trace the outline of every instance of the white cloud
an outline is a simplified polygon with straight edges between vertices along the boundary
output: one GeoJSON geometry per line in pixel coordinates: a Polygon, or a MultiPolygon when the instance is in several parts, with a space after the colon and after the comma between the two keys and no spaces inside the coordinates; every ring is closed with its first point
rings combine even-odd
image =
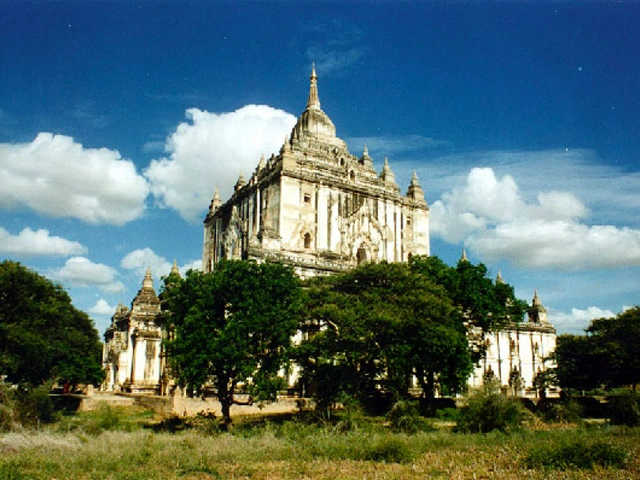
{"type": "Polygon", "coordinates": [[[94,315],[101,316],[111,316],[115,311],[116,307],[110,305],[104,298],[99,298],[94,306],[87,309],[87,313],[94,315]]]}
{"type": "MultiPolygon", "coordinates": [[[[160,278],[166,276],[170,273],[173,263],[168,261],[167,259],[157,254],[151,249],[147,247],[145,248],[132,251],[123,258],[121,262],[121,267],[132,271],[142,278],[146,273],[147,269],[151,268],[152,275],[156,278],[160,278]]],[[[183,276],[188,269],[201,270],[201,260],[195,260],[182,266],[177,266],[183,276]]]]}
{"type": "Polygon", "coordinates": [[[423,185],[429,202],[446,192],[452,190],[466,179],[461,173],[478,166],[491,168],[497,176],[509,175],[517,181],[520,195],[525,202],[532,203],[541,192],[566,192],[581,200],[594,223],[624,225],[640,228],[640,197],[637,193],[640,189],[640,171],[632,171],[622,168],[615,163],[602,159],[592,151],[583,149],[561,150],[522,151],[488,151],[468,152],[432,158],[427,162],[403,162],[392,164],[397,178],[410,177],[412,169],[416,169],[420,178],[428,181],[423,185]]]}
{"type": "Polygon", "coordinates": [[[0,227],[0,253],[5,254],[21,256],[60,256],[79,255],[87,253],[87,248],[78,242],[69,240],[56,236],[51,236],[49,230],[41,229],[34,231],[29,228],[25,228],[17,235],[12,235],[6,230],[0,227]]]}
{"type": "Polygon", "coordinates": [[[103,264],[95,263],[84,257],[72,257],[66,261],[63,267],[50,273],[50,277],[64,283],[68,283],[73,286],[86,287],[97,287],[107,292],[122,292],[124,288],[123,284],[116,280],[117,275],[117,271],[113,268],[103,264]]]}
{"type": "Polygon", "coordinates": [[[152,193],[161,204],[176,210],[186,219],[193,221],[200,220],[209,205],[215,188],[219,187],[223,199],[231,195],[233,186],[242,172],[248,178],[255,169],[262,154],[267,157],[279,150],[296,121],[294,115],[263,105],[248,105],[234,112],[217,114],[193,108],[186,111],[188,122],[181,123],[167,139],[165,149],[170,156],[152,160],[144,175],[150,180],[152,193]]]}
{"type": "Polygon", "coordinates": [[[452,243],[463,241],[469,247],[484,261],[491,263],[503,258],[519,266],[534,268],[550,268],[566,270],[577,270],[599,268],[612,268],[640,265],[640,230],[610,225],[589,225],[584,222],[589,212],[582,202],[571,193],[555,191],[538,193],[535,201],[526,202],[519,193],[517,184],[511,176],[507,175],[498,180],[492,168],[473,168],[468,176],[465,185],[455,187],[432,205],[432,234],[452,243]]]}
{"type": "Polygon", "coordinates": [[[572,308],[570,313],[549,309],[548,316],[550,322],[554,324],[559,333],[566,333],[583,334],[585,329],[588,327],[591,320],[599,318],[612,318],[617,315],[609,310],[604,310],[596,306],[592,306],[585,309],[572,308]]]}
{"type": "Polygon", "coordinates": [[[188,270],[196,270],[201,271],[202,269],[202,261],[203,260],[199,259],[188,263],[179,268],[182,275],[185,275],[188,270]]]}
{"type": "Polygon", "coordinates": [[[21,144],[0,144],[0,208],[28,207],[40,214],[52,217],[73,217],[94,225],[103,223],[121,225],[141,216],[145,207],[144,203],[149,190],[146,180],[136,172],[134,164],[129,160],[122,159],[117,151],[104,148],[97,149],[85,148],[70,137],[48,133],[39,133],[31,143],[21,144]]]}
{"type": "Polygon", "coordinates": [[[121,267],[133,271],[142,278],[149,267],[153,275],[157,278],[168,275],[171,269],[172,265],[167,259],[158,255],[149,248],[135,250],[126,255],[121,262],[121,267]]]}
{"type": "Polygon", "coordinates": [[[431,208],[432,223],[431,228],[432,233],[440,236],[444,239],[453,243],[463,240],[473,232],[486,228],[493,223],[518,217],[525,209],[525,205],[519,196],[518,188],[513,178],[507,175],[499,181],[491,168],[473,168],[468,175],[466,185],[454,187],[452,191],[443,193],[441,200],[435,201],[431,208]]]}

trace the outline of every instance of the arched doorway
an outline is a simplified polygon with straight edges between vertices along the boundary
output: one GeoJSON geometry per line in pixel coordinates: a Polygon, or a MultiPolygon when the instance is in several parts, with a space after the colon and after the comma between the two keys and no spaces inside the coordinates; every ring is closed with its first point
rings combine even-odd
{"type": "Polygon", "coordinates": [[[365,244],[362,244],[358,249],[356,255],[357,265],[360,265],[366,263],[370,261],[370,254],[368,249],[365,244]]]}

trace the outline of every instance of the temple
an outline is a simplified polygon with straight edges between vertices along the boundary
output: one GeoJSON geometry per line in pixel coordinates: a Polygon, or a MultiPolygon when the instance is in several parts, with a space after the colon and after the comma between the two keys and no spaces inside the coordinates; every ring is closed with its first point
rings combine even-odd
{"type": "Polygon", "coordinates": [[[413,254],[429,254],[429,209],[415,172],[404,196],[400,191],[387,158],[380,173],[376,172],[366,147],[360,157],[350,153],[345,142],[337,136],[334,124],[320,106],[315,68],[312,69],[307,105],[277,155],[260,159],[255,170],[248,180],[241,175],[229,200],[222,204],[217,188],[204,221],[203,271],[210,272],[221,259],[253,259],[257,261],[272,260],[292,265],[301,278],[345,271],[364,262],[404,262],[413,254]]]}
{"type": "MultiPolygon", "coordinates": [[[[429,208],[415,171],[405,193],[401,192],[387,158],[378,173],[365,145],[360,156],[351,155],[345,142],[337,136],[334,124],[320,106],[316,70],[312,68],[307,104],[277,155],[260,159],[248,180],[241,174],[230,199],[223,203],[216,187],[204,224],[202,267],[205,273],[213,270],[221,259],[250,259],[260,262],[268,260],[290,265],[301,278],[344,272],[364,262],[407,262],[411,255],[430,255],[429,208]]],[[[105,335],[104,359],[106,378],[102,389],[135,393],[165,394],[172,389],[161,342],[166,333],[159,322],[160,302],[154,290],[151,275],[148,271],[130,309],[120,304],[105,335]]],[[[556,330],[546,319],[546,311],[536,291],[526,321],[509,323],[499,331],[485,332],[470,325],[468,333],[469,341],[486,352],[468,380],[470,387],[480,386],[490,380],[512,395],[537,396],[536,376],[550,367],[548,357],[555,350],[556,330]]],[[[468,261],[465,250],[460,261],[468,261]]],[[[180,275],[174,263],[173,274],[180,275]]],[[[496,282],[504,282],[499,273],[496,282]]]]}
{"type": "MultiPolygon", "coordinates": [[[[482,332],[476,329],[469,332],[470,340],[482,342],[485,349],[485,354],[468,379],[468,386],[479,387],[489,382],[495,382],[506,393],[512,396],[537,396],[541,393],[545,395],[553,395],[558,393],[555,387],[547,388],[538,388],[536,376],[553,366],[549,356],[556,348],[556,330],[547,320],[546,310],[535,290],[531,305],[527,311],[527,319],[522,322],[513,322],[494,332],[482,332]]],[[[496,282],[503,282],[499,273],[496,282]]]]}
{"type": "MultiPolygon", "coordinates": [[[[169,381],[166,369],[166,358],[164,354],[162,341],[166,333],[160,323],[161,303],[155,291],[150,269],[148,269],[142,282],[142,286],[129,308],[119,303],[111,322],[104,335],[103,360],[105,377],[102,390],[132,393],[159,394],[165,393],[169,381]]],[[[175,261],[171,272],[180,275],[175,261]]]]}

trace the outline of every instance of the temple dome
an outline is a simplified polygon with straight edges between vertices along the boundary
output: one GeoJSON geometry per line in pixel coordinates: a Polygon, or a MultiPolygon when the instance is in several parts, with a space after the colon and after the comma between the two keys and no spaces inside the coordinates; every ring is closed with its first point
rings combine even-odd
{"type": "Polygon", "coordinates": [[[296,124],[293,128],[291,138],[303,139],[309,137],[316,139],[325,143],[329,143],[337,146],[344,147],[345,145],[343,141],[336,137],[336,128],[329,116],[321,109],[320,104],[317,85],[317,77],[314,65],[310,78],[310,90],[306,109],[299,117],[296,124]]]}

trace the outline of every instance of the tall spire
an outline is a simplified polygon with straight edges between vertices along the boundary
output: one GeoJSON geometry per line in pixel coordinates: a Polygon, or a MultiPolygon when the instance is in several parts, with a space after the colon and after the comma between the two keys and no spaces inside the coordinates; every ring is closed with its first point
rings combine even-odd
{"type": "Polygon", "coordinates": [[[312,72],[310,78],[310,88],[307,106],[307,109],[320,109],[320,103],[318,94],[317,83],[317,77],[315,69],[315,62],[312,65],[312,72]]]}
{"type": "Polygon", "coordinates": [[[462,253],[460,260],[462,262],[469,262],[466,251],[466,250],[463,246],[462,253]]]}
{"type": "Polygon", "coordinates": [[[534,306],[538,306],[542,305],[542,304],[537,292],[537,289],[534,289],[534,296],[532,301],[532,305],[534,306]]]}
{"type": "Polygon", "coordinates": [[[174,259],[173,265],[171,269],[171,274],[175,274],[180,275],[180,273],[179,268],[178,268],[176,259],[174,259]]]}

